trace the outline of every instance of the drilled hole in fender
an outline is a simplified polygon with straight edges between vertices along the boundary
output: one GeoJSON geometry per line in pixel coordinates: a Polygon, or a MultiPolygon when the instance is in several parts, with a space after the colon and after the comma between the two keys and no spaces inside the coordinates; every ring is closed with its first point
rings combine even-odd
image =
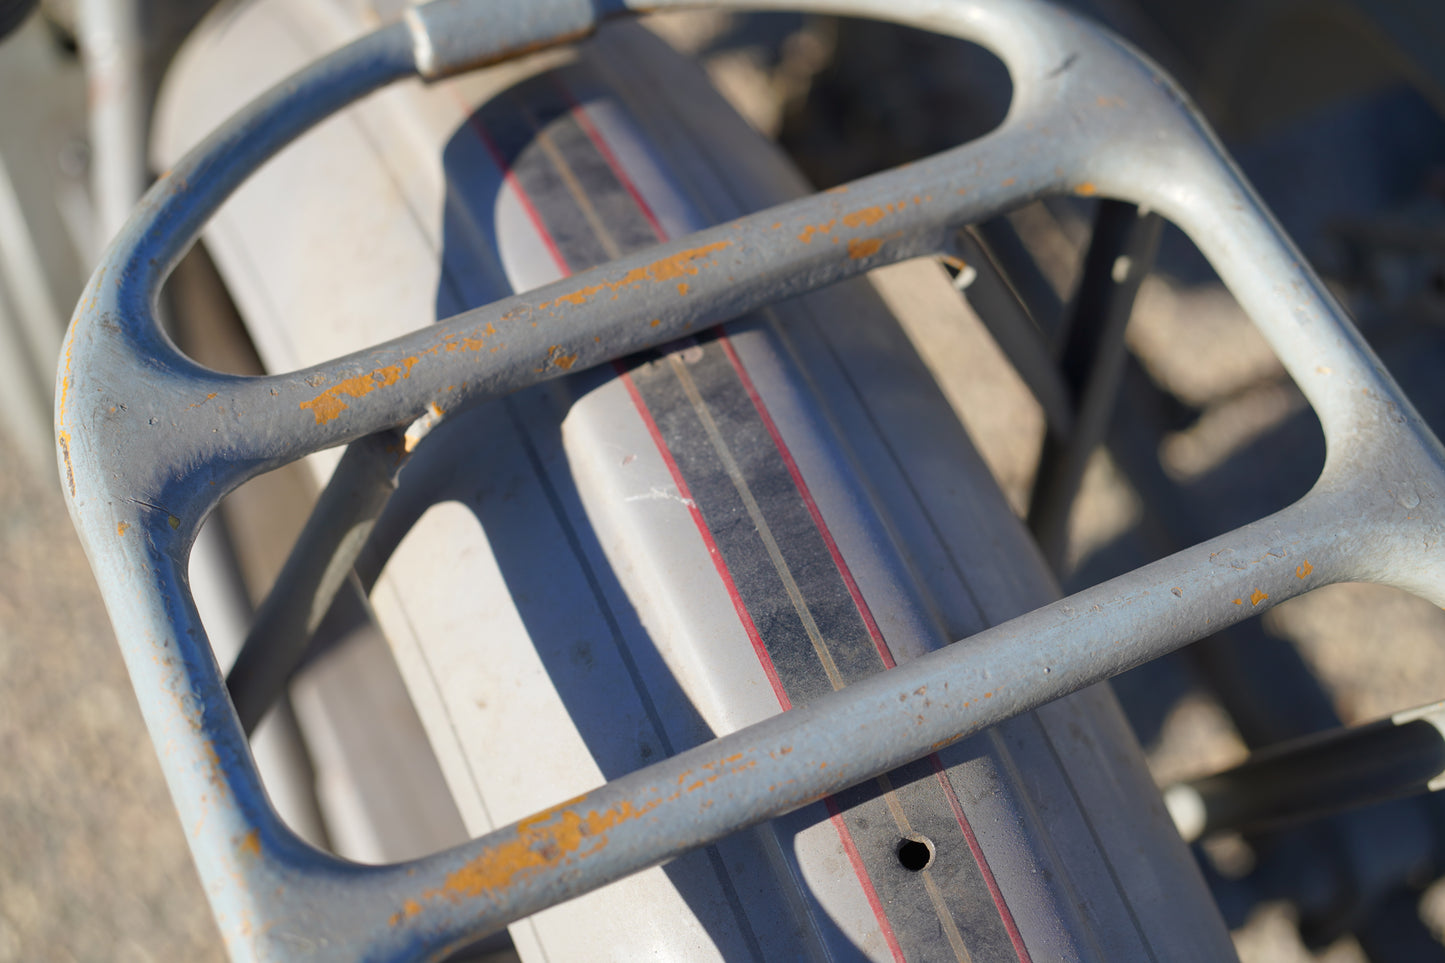
{"type": "Polygon", "coordinates": [[[919,872],[931,865],[935,854],[935,847],[931,840],[919,835],[914,835],[900,840],[896,850],[897,857],[901,866],[911,872],[919,872]]]}

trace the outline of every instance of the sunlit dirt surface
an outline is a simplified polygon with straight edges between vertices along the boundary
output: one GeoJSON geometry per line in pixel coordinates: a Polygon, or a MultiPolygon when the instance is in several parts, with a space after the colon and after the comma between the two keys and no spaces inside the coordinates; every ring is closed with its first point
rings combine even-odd
{"type": "Polygon", "coordinates": [[[5,578],[0,579],[0,787],[0,961],[206,961],[223,959],[219,940],[95,584],[68,519],[55,477],[36,477],[14,459],[2,460],[0,466],[0,550],[5,578]]]}

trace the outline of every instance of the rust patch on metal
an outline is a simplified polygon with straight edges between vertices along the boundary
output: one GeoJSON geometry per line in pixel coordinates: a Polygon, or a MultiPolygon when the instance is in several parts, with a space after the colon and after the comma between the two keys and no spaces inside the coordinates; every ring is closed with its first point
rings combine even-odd
{"type": "Polygon", "coordinates": [[[723,776],[732,773],[741,773],[755,766],[756,760],[749,760],[745,763],[739,764],[743,757],[743,753],[737,753],[719,761],[705,764],[702,769],[708,770],[708,774],[701,776],[682,788],[681,792],[689,793],[713,783],[723,776]]]}
{"type": "Polygon", "coordinates": [[[1301,565],[1296,568],[1295,573],[1297,577],[1302,580],[1312,573],[1313,567],[1309,561],[1305,560],[1301,565]]]}
{"type": "Polygon", "coordinates": [[[725,240],[680,252],[643,267],[633,269],[616,281],[606,281],[579,289],[538,305],[539,310],[564,303],[579,307],[585,304],[596,294],[603,291],[617,292],[623,288],[632,286],[645,281],[660,282],[675,281],[682,277],[698,275],[700,267],[698,262],[719,251],[732,245],[732,241],[725,240]]]}
{"type": "Polygon", "coordinates": [[[574,353],[569,355],[562,353],[564,349],[561,345],[550,345],[546,356],[543,360],[542,366],[532,369],[538,373],[543,373],[550,367],[559,368],[565,371],[570,369],[577,362],[578,354],[574,353]]]}
{"type": "Polygon", "coordinates": [[[849,240],[847,248],[849,257],[856,260],[868,257],[876,253],[881,248],[882,238],[862,238],[849,240]]]}
{"type": "Polygon", "coordinates": [[[823,193],[830,194],[843,194],[848,192],[849,188],[848,184],[843,184],[828,189],[823,193]]]}
{"type": "Polygon", "coordinates": [[[300,403],[299,408],[312,411],[318,425],[323,425],[340,416],[349,406],[342,397],[359,398],[379,388],[389,387],[399,381],[410,376],[411,369],[420,359],[414,356],[402,359],[400,363],[374,369],[368,373],[344,380],[311,400],[300,403]]]}
{"type": "Polygon", "coordinates": [[[815,235],[820,234],[827,234],[833,230],[837,222],[836,218],[817,225],[807,225],[797,237],[800,242],[806,244],[810,243],[815,235]]]}
{"type": "Polygon", "coordinates": [[[1074,193],[1080,196],[1092,196],[1097,194],[1097,187],[1091,182],[1086,181],[1075,186],[1074,193]]]}
{"type": "Polygon", "coordinates": [[[192,404],[188,406],[188,409],[194,409],[202,406],[208,401],[215,399],[218,393],[212,392],[207,394],[205,398],[198,402],[192,404]]]}
{"type": "Polygon", "coordinates": [[[123,536],[130,526],[128,523],[122,521],[117,524],[116,530],[117,536],[123,536]]]}
{"type": "Polygon", "coordinates": [[[679,800],[683,794],[730,774],[744,772],[756,766],[756,759],[745,760],[742,752],[701,766],[709,773],[687,786],[682,785],[695,770],[685,771],[678,779],[679,788],[670,795],[639,804],[625,800],[605,810],[580,811],[588,795],[584,794],[518,822],[515,837],[485,849],[458,869],[448,874],[442,885],[420,893],[420,899],[405,899],[400,910],[388,919],[393,927],[418,915],[424,910],[423,903],[442,899],[455,903],[477,898],[495,898],[498,893],[537,874],[569,866],[607,847],[611,828],[642,817],[660,806],[679,800]]]}
{"type": "Polygon", "coordinates": [[[1269,595],[1261,590],[1255,589],[1251,595],[1250,598],[1252,605],[1256,606],[1263,601],[1268,599],[1269,595]]]}
{"type": "Polygon", "coordinates": [[[677,286],[677,291],[680,296],[684,296],[688,293],[689,285],[685,282],[680,282],[677,286]]]}
{"type": "Polygon", "coordinates": [[[876,205],[847,214],[842,218],[846,226],[855,228],[863,226],[871,226],[881,220],[895,208],[892,204],[886,207],[876,205]]]}
{"type": "MultiPolygon", "coordinates": [[[[485,345],[487,338],[496,334],[494,326],[489,322],[478,337],[469,337],[462,335],[452,335],[444,339],[440,346],[445,352],[462,351],[480,351],[485,345]]],[[[490,350],[496,350],[495,346],[490,350]]]]}
{"type": "Polygon", "coordinates": [[[260,852],[259,831],[253,828],[243,836],[238,847],[241,852],[249,854],[253,856],[259,856],[260,852]]]}
{"type": "Polygon", "coordinates": [[[395,924],[419,914],[423,910],[422,902],[443,899],[453,903],[490,896],[539,872],[582,860],[606,847],[609,830],[622,823],[639,818],[660,804],[660,799],[638,806],[626,800],[607,810],[580,812],[580,805],[587,797],[583,796],[518,822],[515,837],[485,850],[458,869],[448,874],[442,886],[421,893],[421,901],[407,900],[390,921],[395,924]]]}

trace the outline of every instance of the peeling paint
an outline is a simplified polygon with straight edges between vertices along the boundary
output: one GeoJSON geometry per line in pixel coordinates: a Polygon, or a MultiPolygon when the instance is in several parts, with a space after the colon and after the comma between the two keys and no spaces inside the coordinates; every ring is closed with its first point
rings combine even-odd
{"type": "Polygon", "coordinates": [[[827,234],[836,226],[837,220],[833,219],[818,225],[810,225],[805,227],[801,233],[797,235],[797,239],[804,244],[810,244],[815,234],[827,234]]]}
{"type": "Polygon", "coordinates": [[[846,226],[854,228],[865,226],[871,226],[881,220],[894,209],[892,204],[886,208],[876,205],[871,207],[858,210],[844,216],[843,221],[846,226]]]}
{"type": "Polygon", "coordinates": [[[389,387],[399,381],[410,376],[411,369],[420,360],[414,356],[402,359],[400,363],[375,369],[365,374],[346,379],[309,401],[300,403],[299,408],[312,411],[319,426],[334,420],[350,406],[341,397],[359,398],[379,388],[389,387]]]}
{"type": "Polygon", "coordinates": [[[882,238],[861,238],[850,240],[847,248],[849,257],[856,260],[868,257],[876,253],[881,248],[882,238]]]}
{"type": "Polygon", "coordinates": [[[536,873],[584,859],[608,846],[608,830],[622,823],[639,818],[662,803],[660,799],[638,806],[626,800],[608,809],[580,812],[580,805],[588,797],[582,796],[518,822],[516,837],[486,849],[458,869],[448,874],[442,886],[422,892],[420,901],[410,899],[404,902],[401,911],[390,918],[395,925],[422,912],[422,902],[444,899],[455,904],[464,900],[490,897],[536,873]]]}
{"type": "Polygon", "coordinates": [[[587,303],[594,295],[605,290],[614,293],[624,288],[646,281],[660,282],[673,281],[685,276],[696,276],[701,266],[697,262],[716,252],[731,246],[733,242],[728,239],[699,247],[682,251],[643,267],[633,269],[616,281],[606,281],[579,289],[538,305],[539,310],[565,303],[579,307],[587,303]]]}
{"type": "MultiPolygon", "coordinates": [[[[443,340],[439,346],[447,352],[460,351],[479,351],[486,346],[485,341],[497,332],[492,324],[488,323],[478,337],[468,337],[460,334],[449,336],[443,340]]],[[[491,350],[496,350],[494,346],[491,350]]]]}
{"type": "Polygon", "coordinates": [[[547,365],[568,371],[578,360],[578,353],[566,354],[562,353],[564,349],[561,345],[551,345],[548,350],[548,354],[544,360],[542,368],[534,369],[540,372],[546,370],[547,365]]]}

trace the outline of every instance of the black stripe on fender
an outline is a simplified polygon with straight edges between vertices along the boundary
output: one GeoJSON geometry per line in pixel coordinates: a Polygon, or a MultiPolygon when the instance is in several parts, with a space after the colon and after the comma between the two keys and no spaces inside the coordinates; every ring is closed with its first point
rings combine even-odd
{"type": "MultiPolygon", "coordinates": [[[[676,477],[690,492],[700,530],[721,556],[721,569],[785,708],[803,703],[888,667],[892,660],[801,484],[734,354],[716,330],[705,338],[617,366],[629,376],[635,401],[676,477]]],[[[896,959],[1028,959],[999,895],[975,857],[977,849],[943,772],[928,758],[834,797],[828,806],[896,959]],[[898,850],[909,837],[928,838],[935,854],[926,869],[909,869],[898,850]]],[[[556,77],[535,79],[493,101],[472,121],[536,218],[536,226],[570,271],[579,271],[665,239],[658,223],[562,83],[556,77]]]]}

